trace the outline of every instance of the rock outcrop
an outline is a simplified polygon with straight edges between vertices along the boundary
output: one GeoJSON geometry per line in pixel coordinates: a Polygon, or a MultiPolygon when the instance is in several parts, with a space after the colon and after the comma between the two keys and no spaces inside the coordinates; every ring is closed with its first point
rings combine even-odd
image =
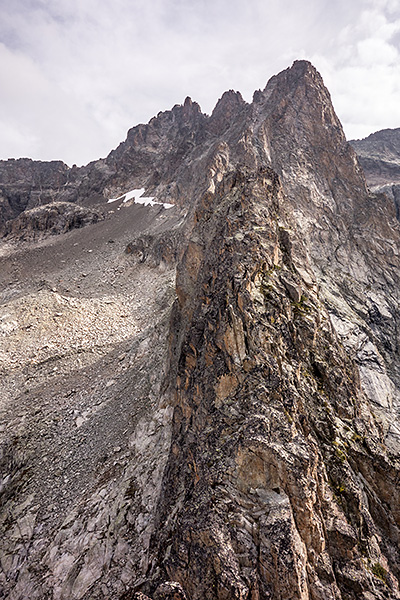
{"type": "Polygon", "coordinates": [[[76,170],[65,186],[71,201],[88,206],[141,187],[161,201],[177,205],[171,209],[118,204],[103,221],[56,236],[18,246],[17,256],[10,242],[3,242],[3,318],[5,399],[2,404],[2,534],[0,582],[8,599],[98,600],[108,598],[124,600],[228,600],[363,600],[400,598],[400,483],[399,226],[393,201],[385,195],[370,193],[353,147],[348,144],[321,77],[309,62],[300,61],[275,77],[247,104],[237,92],[225,93],[209,118],[190,100],[131,130],[125,141],[105,159],[76,170]],[[44,306],[46,316],[42,331],[35,315],[44,306]],[[46,334],[46,342],[37,357],[33,347],[46,334]]]}
{"type": "Polygon", "coordinates": [[[0,225],[6,221],[14,218],[23,211],[55,200],[55,196],[59,197],[68,180],[70,169],[60,161],[46,162],[27,159],[10,160],[6,161],[0,161],[0,225]]]}
{"type": "Polygon", "coordinates": [[[5,239],[22,240],[35,240],[48,235],[56,235],[61,233],[65,233],[75,228],[79,228],[98,221],[104,218],[104,213],[98,210],[79,206],[73,203],[61,202],[52,202],[29,210],[27,209],[22,212],[15,218],[6,222],[2,232],[5,239]]]}

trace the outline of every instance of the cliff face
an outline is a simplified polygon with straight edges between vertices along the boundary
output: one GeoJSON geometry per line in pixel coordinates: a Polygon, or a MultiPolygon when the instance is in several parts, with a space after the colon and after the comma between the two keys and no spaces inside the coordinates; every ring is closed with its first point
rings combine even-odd
{"type": "MultiPolygon", "coordinates": [[[[16,391],[10,378],[3,414],[12,423],[3,428],[3,552],[1,581],[8,597],[73,599],[130,598],[249,599],[345,599],[400,598],[399,397],[399,228],[393,203],[387,196],[370,194],[354,151],[347,143],[320,76],[310,64],[302,60],[274,78],[247,105],[238,93],[227,92],[207,118],[191,100],[130,131],[126,141],[102,161],[87,166],[77,176],[78,203],[89,203],[143,186],[160,200],[177,204],[172,210],[121,205],[100,222],[28,248],[39,256],[47,247],[61,259],[51,276],[70,282],[59,298],[68,327],[74,321],[71,298],[87,304],[100,325],[91,346],[75,333],[48,370],[46,361],[14,368],[20,383],[16,391]],[[112,245],[87,256],[83,281],[62,265],[86,236],[97,243],[112,233],[112,245]],[[114,323],[111,347],[99,339],[104,332],[105,299],[130,314],[130,326],[114,323]],[[53,389],[62,389],[64,414],[51,394],[53,389]],[[57,468],[45,470],[42,463],[52,451],[57,468]],[[56,452],[50,448],[58,434],[63,442],[56,452]],[[175,292],[169,287],[176,271],[175,292]],[[16,405],[20,416],[10,419],[16,405]]],[[[23,301],[55,303],[31,284],[2,294],[5,306],[17,314],[23,301]]],[[[19,264],[9,241],[3,257],[5,268],[19,264]]],[[[30,339],[15,327],[18,341],[30,339]]]]}

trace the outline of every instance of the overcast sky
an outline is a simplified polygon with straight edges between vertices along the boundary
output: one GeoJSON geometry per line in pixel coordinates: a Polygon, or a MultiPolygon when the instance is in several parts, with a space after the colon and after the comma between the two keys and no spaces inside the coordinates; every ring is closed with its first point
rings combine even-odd
{"type": "Polygon", "coordinates": [[[204,112],[210,113],[225,89],[239,90],[247,101],[251,101],[254,90],[263,89],[271,76],[290,66],[295,59],[308,59],[317,67],[331,93],[336,111],[343,124],[348,139],[364,137],[374,131],[388,127],[400,127],[400,2],[396,0],[233,0],[0,0],[0,158],[27,156],[41,160],[59,159],[80,165],[104,156],[124,139],[129,128],[179,104],[189,95],[200,104],[204,112]]]}

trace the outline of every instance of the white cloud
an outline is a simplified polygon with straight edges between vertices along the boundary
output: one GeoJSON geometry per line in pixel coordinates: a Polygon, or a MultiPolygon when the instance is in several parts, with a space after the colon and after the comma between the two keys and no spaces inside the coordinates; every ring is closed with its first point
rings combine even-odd
{"type": "Polygon", "coordinates": [[[2,119],[1,152],[4,158],[23,156],[47,160],[62,158],[72,165],[76,150],[83,141],[82,163],[88,161],[93,155],[97,155],[102,141],[107,141],[107,132],[94,120],[90,111],[82,104],[77,104],[74,98],[49,78],[40,66],[27,56],[19,51],[13,51],[0,44],[0,79],[7,84],[2,86],[0,97],[0,112],[2,119]]]}
{"type": "Polygon", "coordinates": [[[362,7],[356,20],[342,28],[338,37],[340,45],[338,51],[324,56],[316,52],[311,58],[321,70],[327,85],[331,92],[336,110],[343,123],[348,138],[363,138],[372,132],[383,128],[400,126],[400,72],[399,49],[400,16],[398,4],[387,0],[368,0],[362,7]]]}
{"type": "Polygon", "coordinates": [[[370,66],[383,65],[393,65],[398,60],[399,55],[395,47],[383,40],[378,38],[367,38],[357,43],[357,51],[362,65],[370,66]]]}

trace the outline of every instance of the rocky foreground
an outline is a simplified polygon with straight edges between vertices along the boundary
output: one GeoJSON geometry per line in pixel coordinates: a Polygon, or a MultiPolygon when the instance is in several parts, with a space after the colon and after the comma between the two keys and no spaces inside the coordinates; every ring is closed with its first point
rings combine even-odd
{"type": "Polygon", "coordinates": [[[300,61],[275,77],[247,104],[237,92],[226,92],[209,118],[190,100],[129,131],[126,140],[106,158],[80,169],[23,159],[0,164],[2,242],[0,248],[1,420],[0,597],[11,599],[98,600],[103,599],[208,600],[363,600],[400,598],[400,499],[399,224],[395,195],[382,194],[367,170],[368,186],[354,150],[347,142],[319,73],[308,62],[300,61]],[[141,206],[128,192],[143,187],[154,204],[141,206]]]}

